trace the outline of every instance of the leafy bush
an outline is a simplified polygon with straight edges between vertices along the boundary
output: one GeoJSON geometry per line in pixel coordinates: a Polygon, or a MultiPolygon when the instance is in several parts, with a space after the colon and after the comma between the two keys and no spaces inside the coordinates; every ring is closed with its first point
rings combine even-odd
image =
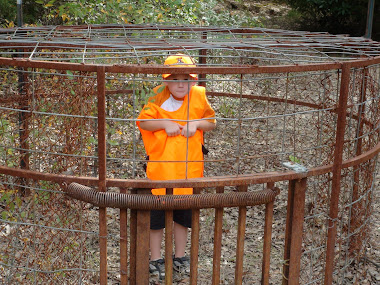
{"type": "MultiPolygon", "coordinates": [[[[75,25],[86,24],[111,24],[116,23],[120,24],[125,23],[139,24],[148,23],[169,23],[199,25],[248,26],[257,26],[259,21],[247,12],[232,13],[223,7],[223,1],[213,0],[133,0],[74,0],[37,0],[33,1],[29,0],[23,0],[24,22],[28,24],[54,25],[61,24],[75,25]]],[[[0,18],[7,19],[0,24],[3,24],[16,21],[16,1],[0,0],[0,7],[2,7],[0,14],[0,18]]]]}
{"type": "MultiPolygon", "coordinates": [[[[17,0],[0,0],[0,26],[14,26],[17,21],[17,0]]],[[[37,3],[33,0],[23,0],[23,18],[25,23],[32,23],[36,22],[38,18],[42,15],[41,12],[43,12],[43,7],[37,3]]]]}
{"type": "Polygon", "coordinates": [[[366,18],[368,6],[368,0],[286,0],[287,3],[301,14],[302,27],[314,31],[327,31],[331,33],[347,33],[356,36],[360,36],[364,35],[366,26],[366,18]]]}

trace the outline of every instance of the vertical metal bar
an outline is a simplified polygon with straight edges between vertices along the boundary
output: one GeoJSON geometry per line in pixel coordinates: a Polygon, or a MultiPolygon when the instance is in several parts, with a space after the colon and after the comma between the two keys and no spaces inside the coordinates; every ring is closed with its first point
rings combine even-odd
{"type": "Polygon", "coordinates": [[[303,178],[304,179],[297,180],[294,185],[293,215],[292,216],[293,222],[292,220],[291,238],[290,247],[289,270],[288,284],[299,284],[300,271],[300,267],[302,251],[303,227],[304,220],[305,202],[305,195],[306,191],[307,179],[303,178]]]}
{"type": "Polygon", "coordinates": [[[17,0],[17,23],[18,27],[22,27],[23,25],[23,15],[22,4],[22,0],[17,0]]]}
{"type": "MultiPolygon", "coordinates": [[[[273,214],[273,210],[274,202],[273,201],[267,204],[266,203],[265,214],[264,236],[263,254],[262,271],[262,279],[261,284],[269,285],[269,280],[270,258],[271,245],[272,237],[272,228],[273,214]]],[[[274,185],[272,182],[267,184],[267,188],[269,189],[273,189],[274,185]]]]}
{"type": "Polygon", "coordinates": [[[332,173],[332,186],[330,202],[329,219],[328,223],[329,225],[327,241],[326,258],[325,272],[324,285],[332,284],[332,280],[334,264],[335,250],[335,244],[337,232],[336,220],[338,216],[338,208],[340,191],[341,181],[342,160],[343,156],[344,138],[346,122],[347,105],[349,89],[350,73],[350,65],[347,63],[342,63],[342,73],[340,89],[339,103],[337,111],[337,120],[336,141],[334,153],[334,161],[332,173]]]}
{"type": "MultiPolygon", "coordinates": [[[[21,150],[20,152],[21,156],[20,161],[20,169],[29,169],[29,156],[26,151],[29,147],[28,141],[29,133],[29,119],[30,115],[21,111],[19,114],[19,134],[20,146],[21,150]]],[[[28,94],[25,87],[27,80],[27,74],[23,72],[26,68],[19,67],[20,71],[18,73],[18,88],[19,94],[22,99],[20,103],[20,110],[29,110],[29,101],[28,94]]],[[[17,0],[17,26],[22,28],[23,24],[23,19],[22,0],[17,0]]],[[[30,190],[24,187],[20,187],[20,192],[24,195],[28,196],[30,194],[30,190]]],[[[19,185],[26,185],[26,178],[19,178],[19,185]]],[[[23,57],[23,49],[19,49],[20,55],[19,53],[18,57],[23,57]]]]}
{"type": "MultiPolygon", "coordinates": [[[[220,271],[221,255],[222,239],[223,215],[224,209],[222,208],[215,208],[215,218],[214,239],[214,244],[213,261],[213,265],[212,284],[215,285],[219,285],[220,283],[220,271]]],[[[224,191],[224,187],[217,187],[216,190],[217,193],[223,193],[224,191]]]]}
{"type": "Polygon", "coordinates": [[[367,19],[366,25],[366,29],[364,37],[367,38],[371,38],[372,34],[373,18],[375,2],[375,0],[369,0],[368,4],[367,19]]]}
{"type": "MultiPolygon", "coordinates": [[[[199,237],[200,227],[199,223],[200,211],[199,209],[192,209],[192,223],[191,238],[190,269],[190,284],[193,285],[197,285],[198,271],[198,266],[199,244],[199,237]]],[[[194,188],[194,194],[200,194],[202,189],[203,188],[194,188]]]]}
{"type": "MultiPolygon", "coordinates": [[[[166,210],[165,213],[165,284],[168,285],[172,284],[173,280],[173,261],[172,256],[173,258],[173,210],[166,210]]],[[[166,191],[166,195],[173,195],[173,188],[167,188],[166,191]]]]}
{"type": "MultiPolygon", "coordinates": [[[[128,241],[127,224],[127,209],[120,209],[120,277],[120,284],[123,285],[127,285],[128,283],[128,252],[127,245],[128,241]]],[[[123,188],[121,188],[119,192],[124,194],[127,193],[127,189],[123,188]]]]}
{"type": "MultiPolygon", "coordinates": [[[[99,170],[99,176],[98,187],[100,192],[106,192],[106,134],[105,97],[105,66],[97,66],[97,84],[98,106],[98,148],[99,170]]],[[[99,240],[100,248],[100,284],[105,285],[107,284],[107,231],[106,212],[106,208],[102,207],[99,210],[99,226],[100,242],[99,240]]]]}
{"type": "Polygon", "coordinates": [[[285,235],[284,254],[283,275],[282,285],[286,285],[288,284],[289,276],[289,265],[290,255],[291,233],[293,225],[292,223],[293,221],[294,196],[295,181],[296,180],[291,180],[289,181],[288,190],[287,211],[286,224],[285,235]]]}
{"type": "MultiPolygon", "coordinates": [[[[354,179],[352,193],[351,197],[351,201],[356,201],[352,206],[351,210],[350,225],[349,231],[354,232],[361,226],[362,218],[360,215],[363,206],[363,202],[359,200],[359,196],[360,170],[361,166],[356,164],[353,168],[354,179]]],[[[357,141],[356,146],[356,150],[355,155],[358,156],[362,154],[362,149],[363,141],[362,137],[364,132],[365,108],[366,97],[367,87],[368,69],[366,66],[363,71],[363,77],[361,89],[361,95],[359,96],[358,109],[358,118],[356,136],[357,141]]],[[[349,244],[349,249],[351,253],[357,251],[355,250],[361,248],[362,241],[356,234],[351,237],[349,244]]]]}
{"type": "MultiPolygon", "coordinates": [[[[29,98],[29,94],[27,86],[28,76],[24,68],[20,67],[18,74],[18,91],[21,98],[19,105],[20,112],[19,115],[19,132],[20,154],[20,169],[29,169],[29,152],[28,154],[29,146],[29,125],[30,113],[29,98]]],[[[23,178],[19,178],[20,190],[20,194],[28,196],[30,193],[30,189],[25,187],[27,183],[27,179],[23,178]]],[[[22,57],[22,54],[19,55],[22,57]]]]}
{"type": "MultiPolygon", "coordinates": [[[[206,63],[207,49],[200,49],[199,54],[199,64],[204,65],[206,65],[206,63]]],[[[199,77],[199,85],[205,87],[206,87],[206,75],[204,74],[200,74],[199,77]]],[[[203,32],[202,35],[202,42],[207,42],[207,32],[203,32]]]]}
{"type": "MultiPolygon", "coordinates": [[[[247,208],[245,207],[239,207],[238,227],[237,234],[237,239],[236,258],[235,279],[235,284],[242,284],[243,268],[244,246],[245,231],[246,223],[246,218],[247,208]]],[[[247,184],[242,186],[238,186],[238,191],[241,192],[247,192],[248,188],[247,184]]]]}
{"type": "MultiPolygon", "coordinates": [[[[144,210],[137,210],[136,223],[136,285],[144,285],[149,284],[149,257],[150,225],[150,211],[144,210]]],[[[150,194],[150,189],[139,189],[139,194],[150,194]]]]}
{"type": "MultiPolygon", "coordinates": [[[[131,210],[130,213],[130,283],[131,285],[135,285],[136,283],[136,256],[137,238],[136,240],[137,232],[137,210],[131,210]]],[[[133,194],[137,194],[137,189],[132,189],[131,192],[133,194]]]]}
{"type": "Polygon", "coordinates": [[[300,265],[302,250],[303,227],[305,204],[305,198],[307,179],[305,178],[298,180],[293,180],[289,181],[287,215],[285,239],[283,274],[283,279],[282,284],[299,284],[300,269],[300,265]]]}

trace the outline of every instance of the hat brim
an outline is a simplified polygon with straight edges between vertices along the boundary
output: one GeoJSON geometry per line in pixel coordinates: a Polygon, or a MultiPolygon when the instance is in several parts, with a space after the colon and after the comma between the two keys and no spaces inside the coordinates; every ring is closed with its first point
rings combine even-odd
{"type": "MultiPolygon", "coordinates": [[[[165,79],[173,74],[162,74],[162,77],[165,79]]],[[[198,78],[197,74],[190,74],[188,75],[194,78],[194,79],[198,79],[198,78]]]]}

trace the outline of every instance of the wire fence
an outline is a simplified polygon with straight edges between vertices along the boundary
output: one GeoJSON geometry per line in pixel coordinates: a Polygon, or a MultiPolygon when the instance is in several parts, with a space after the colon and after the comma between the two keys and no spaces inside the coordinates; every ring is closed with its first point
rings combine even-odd
{"type": "MultiPolygon", "coordinates": [[[[199,73],[199,85],[206,85],[208,99],[216,112],[217,128],[205,136],[205,143],[210,152],[205,158],[205,181],[261,176],[263,180],[250,186],[248,191],[257,191],[275,175],[293,173],[296,165],[308,177],[300,269],[300,284],[321,284],[325,278],[330,228],[336,229],[333,274],[334,285],[353,282],[365,274],[362,258],[371,239],[371,220],[378,191],[376,187],[376,170],[379,139],[379,120],[380,44],[363,39],[317,33],[245,28],[144,26],[114,26],[94,25],[75,27],[30,27],[0,30],[0,171],[0,279],[3,284],[96,284],[100,282],[99,217],[98,208],[90,204],[67,198],[61,190],[63,182],[78,181],[83,184],[97,187],[102,164],[99,147],[101,139],[105,141],[106,177],[111,186],[106,191],[119,192],[118,186],[145,179],[146,154],[136,123],[138,115],[155,87],[163,83],[160,74],[169,71],[162,63],[168,54],[181,52],[193,56],[197,62],[197,67],[169,69],[175,73],[199,73]],[[99,111],[100,67],[104,68],[105,134],[98,133],[101,116],[99,111]],[[338,209],[335,217],[332,204],[335,181],[339,181],[338,209]],[[337,145],[341,145],[341,164],[337,163],[337,145]],[[342,97],[347,88],[346,108],[342,111],[342,97]],[[349,65],[347,80],[342,69],[345,63],[349,65]]],[[[253,207],[248,210],[246,239],[244,284],[259,283],[260,271],[257,261],[262,255],[262,232],[263,218],[261,208],[253,207]]],[[[283,278],[285,230],[288,179],[278,179],[275,184],[283,190],[275,205],[273,232],[271,274],[274,285],[283,278]]],[[[119,210],[109,209],[106,215],[108,248],[108,284],[117,284],[120,279],[120,239],[119,210]]],[[[223,284],[232,284],[233,276],[231,249],[235,246],[236,209],[224,212],[223,284]]],[[[209,241],[214,220],[209,208],[201,211],[201,239],[200,270],[203,284],[209,284],[212,270],[209,241]]],[[[214,192],[214,187],[203,192],[214,192]]]]}

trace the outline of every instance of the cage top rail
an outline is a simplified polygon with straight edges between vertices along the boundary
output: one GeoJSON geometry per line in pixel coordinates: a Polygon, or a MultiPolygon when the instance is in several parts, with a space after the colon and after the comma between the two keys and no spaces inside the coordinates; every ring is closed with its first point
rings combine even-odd
{"type": "Polygon", "coordinates": [[[291,31],[260,28],[242,28],[152,25],[83,25],[81,26],[54,26],[7,28],[0,29],[0,57],[22,57],[32,61],[61,62],[69,62],[91,64],[161,64],[168,53],[179,52],[194,56],[198,56],[201,51],[207,50],[207,62],[199,62],[199,65],[216,66],[228,66],[232,63],[244,65],[277,65],[323,63],[332,63],[380,56],[380,43],[360,37],[350,37],[346,35],[334,35],[319,32],[291,31]]]}

